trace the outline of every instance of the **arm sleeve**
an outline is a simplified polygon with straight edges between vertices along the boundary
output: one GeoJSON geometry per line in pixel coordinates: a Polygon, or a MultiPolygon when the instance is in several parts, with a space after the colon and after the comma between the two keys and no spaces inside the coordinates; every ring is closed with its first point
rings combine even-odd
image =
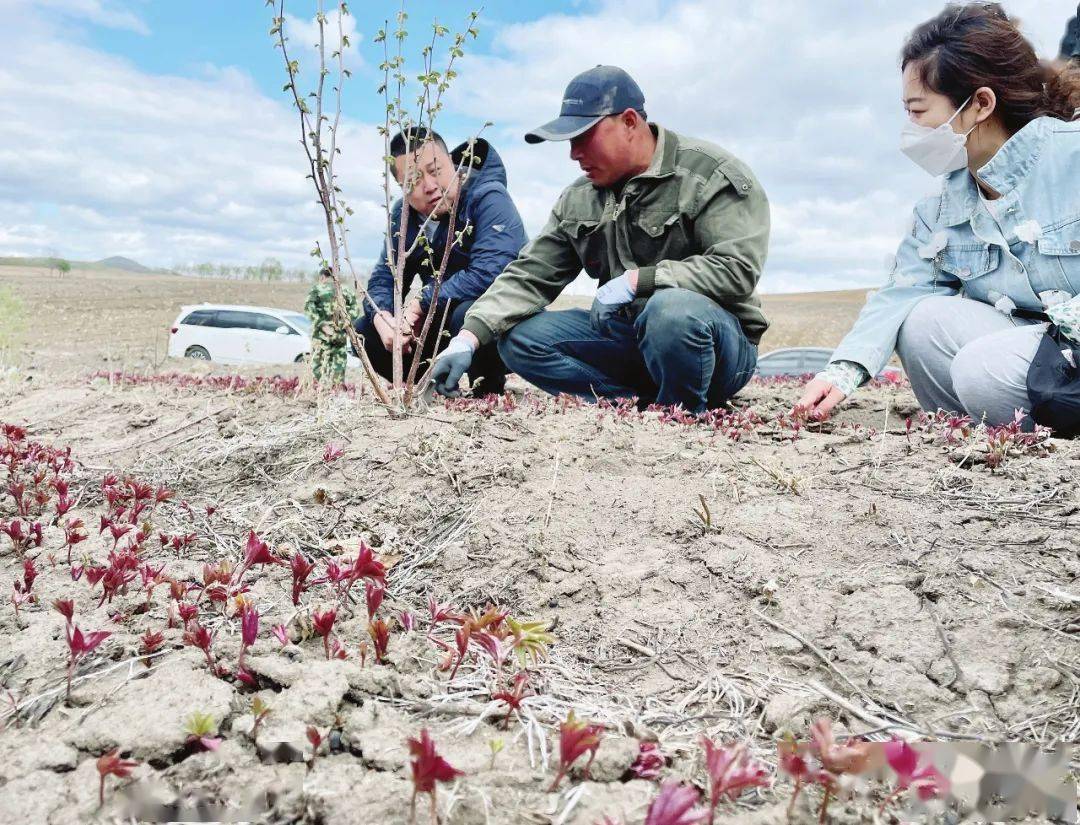
{"type": "MultiPolygon", "coordinates": [[[[385,239],[380,249],[378,261],[368,280],[366,290],[372,301],[379,310],[383,310],[393,313],[394,287],[393,274],[388,264],[385,239]]],[[[396,244],[402,209],[402,203],[398,201],[391,214],[391,242],[396,244]]],[[[376,313],[370,302],[364,302],[364,311],[368,316],[372,316],[376,313]]]]}
{"type": "MultiPolygon", "coordinates": [[[[507,190],[501,186],[488,188],[478,195],[471,211],[469,225],[473,238],[467,267],[455,273],[444,281],[439,291],[439,301],[467,301],[479,298],[519,253],[527,240],[521,218],[507,190]]],[[[434,281],[425,286],[421,294],[421,305],[424,310],[428,308],[434,288],[434,281]]]]}
{"type": "Polygon", "coordinates": [[[855,390],[870,379],[869,375],[861,365],[854,362],[841,360],[830,362],[822,372],[818,373],[815,377],[826,380],[847,397],[853,394],[855,390]]]}
{"type": "Polygon", "coordinates": [[[636,297],[647,297],[658,288],[679,287],[700,293],[722,304],[743,302],[752,296],[762,273],[767,253],[770,224],[769,203],[760,185],[740,177],[745,182],[737,188],[718,168],[710,185],[713,193],[694,220],[694,235],[702,253],[680,260],[664,260],[655,265],[640,268],[636,297]]]}
{"type": "Polygon", "coordinates": [[[526,246],[515,260],[511,262],[491,286],[473,305],[466,316],[463,328],[469,330],[484,344],[503,333],[515,324],[541,310],[553,301],[567,284],[576,277],[583,266],[570,238],[562,227],[557,211],[553,211],[546,224],[537,237],[526,246]]]}
{"type": "Polygon", "coordinates": [[[900,245],[887,283],[868,298],[855,323],[832,355],[831,362],[848,361],[859,364],[870,377],[878,374],[894,352],[900,328],[914,307],[924,298],[934,295],[957,295],[960,284],[959,279],[943,271],[938,260],[945,243],[945,233],[933,231],[925,215],[936,210],[938,199],[934,197],[916,207],[911,230],[900,245]]]}
{"type": "Polygon", "coordinates": [[[1046,313],[1052,322],[1057,325],[1062,335],[1074,342],[1080,344],[1080,294],[1069,300],[1051,306],[1046,309],[1046,313]]]}

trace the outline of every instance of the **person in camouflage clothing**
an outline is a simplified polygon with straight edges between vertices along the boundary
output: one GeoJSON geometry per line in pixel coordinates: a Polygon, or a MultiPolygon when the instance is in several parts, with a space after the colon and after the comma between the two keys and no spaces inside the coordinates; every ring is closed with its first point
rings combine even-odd
{"type": "MultiPolygon", "coordinates": [[[[345,329],[334,317],[335,288],[331,269],[324,268],[308,294],[304,309],[305,313],[312,322],[312,345],[311,364],[315,381],[321,383],[328,378],[334,385],[344,382],[347,357],[347,339],[345,329]]],[[[358,315],[356,299],[352,291],[343,286],[342,291],[349,317],[358,315]]]]}

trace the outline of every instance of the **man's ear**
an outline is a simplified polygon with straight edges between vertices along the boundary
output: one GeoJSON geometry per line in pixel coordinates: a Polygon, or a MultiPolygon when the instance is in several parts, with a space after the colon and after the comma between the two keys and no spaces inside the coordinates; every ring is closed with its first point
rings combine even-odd
{"type": "Polygon", "coordinates": [[[628,129],[632,130],[636,128],[641,119],[640,115],[633,109],[628,108],[619,116],[621,124],[628,129]]]}
{"type": "Polygon", "coordinates": [[[972,101],[975,105],[976,113],[976,122],[979,123],[983,122],[990,118],[996,109],[996,94],[990,87],[981,87],[975,91],[972,97],[972,101]]]}

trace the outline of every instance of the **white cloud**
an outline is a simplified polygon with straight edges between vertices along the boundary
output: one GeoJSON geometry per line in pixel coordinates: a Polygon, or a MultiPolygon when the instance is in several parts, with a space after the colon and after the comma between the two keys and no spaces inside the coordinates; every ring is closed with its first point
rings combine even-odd
{"type": "MultiPolygon", "coordinates": [[[[115,8],[109,3],[98,0],[34,0],[37,7],[47,12],[53,12],[73,18],[84,20],[90,23],[110,28],[129,30],[142,34],[149,34],[149,30],[143,20],[131,11],[115,8]]],[[[25,7],[29,0],[14,0],[13,4],[18,3],[25,7]]]]}
{"type": "MultiPolygon", "coordinates": [[[[490,137],[506,161],[511,190],[531,232],[539,229],[560,190],[577,175],[566,143],[526,146],[522,133],[555,115],[569,76],[599,62],[621,64],[637,77],[647,96],[650,116],[672,129],[725,145],[750,164],[761,179],[774,208],[772,251],[763,285],[768,291],[871,285],[883,280],[882,258],[896,248],[913,204],[934,182],[897,152],[897,133],[901,124],[897,55],[906,32],[940,8],[940,0],[846,2],[842,0],[766,0],[748,5],[732,0],[609,0],[590,10],[498,27],[492,52],[467,56],[446,104],[454,124],[496,121],[490,137]]],[[[77,20],[143,32],[146,26],[136,15],[104,0],[0,0],[0,11],[19,10],[26,25],[0,28],[0,254],[40,254],[52,248],[73,259],[122,254],[153,264],[206,260],[248,264],[271,254],[291,265],[307,265],[310,245],[325,232],[305,170],[296,119],[283,96],[267,98],[241,68],[206,67],[196,78],[148,74],[129,62],[87,47],[66,23],[77,20]]],[[[365,260],[379,248],[384,221],[379,159],[384,149],[374,126],[347,119],[341,126],[340,182],[353,207],[352,252],[365,260]]],[[[1021,17],[1043,54],[1051,54],[1074,7],[1072,0],[1017,0],[1006,5],[1021,17]]],[[[313,21],[289,20],[287,31],[297,49],[317,36],[313,21]]],[[[354,19],[343,22],[358,43],[354,19]]],[[[310,64],[311,47],[299,58],[310,64]]]]}
{"type": "MultiPolygon", "coordinates": [[[[39,254],[49,248],[76,259],[122,254],[155,265],[204,260],[246,264],[272,254],[291,265],[309,265],[307,253],[325,231],[306,170],[296,117],[283,94],[280,100],[267,99],[243,70],[211,67],[196,78],[148,74],[122,60],[61,37],[57,29],[38,18],[32,36],[0,28],[0,48],[5,56],[0,68],[0,201],[33,205],[5,224],[0,236],[0,253],[39,254]]],[[[371,220],[382,200],[381,181],[370,159],[382,156],[381,141],[374,127],[345,120],[339,129],[344,150],[338,161],[341,184],[367,225],[359,227],[355,256],[366,259],[378,242],[378,221],[371,220]]]]}
{"type": "MultiPolygon", "coordinates": [[[[363,35],[357,33],[357,25],[355,16],[351,14],[341,16],[337,10],[326,12],[326,20],[323,33],[325,57],[328,66],[336,71],[336,59],[332,55],[337,49],[342,34],[350,43],[342,52],[346,69],[355,70],[363,63],[356,46],[363,35]]],[[[288,39],[287,44],[291,52],[290,57],[300,58],[301,70],[307,70],[313,73],[318,64],[320,35],[318,22],[316,16],[306,21],[293,15],[286,13],[284,33],[288,39]],[[301,55],[296,52],[297,47],[303,50],[301,55]]]]}

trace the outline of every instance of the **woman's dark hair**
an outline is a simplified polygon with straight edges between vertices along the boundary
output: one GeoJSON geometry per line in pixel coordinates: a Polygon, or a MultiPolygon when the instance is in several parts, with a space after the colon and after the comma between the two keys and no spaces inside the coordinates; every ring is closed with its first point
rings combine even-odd
{"type": "Polygon", "coordinates": [[[928,90],[947,96],[957,108],[981,86],[994,90],[997,100],[995,112],[1009,133],[1015,133],[1037,117],[1047,115],[1070,121],[1080,105],[1080,69],[1071,65],[1059,72],[1040,62],[1033,47],[998,3],[950,3],[942,12],[913,31],[901,52],[901,66],[915,65],[921,82],[928,90]]]}

